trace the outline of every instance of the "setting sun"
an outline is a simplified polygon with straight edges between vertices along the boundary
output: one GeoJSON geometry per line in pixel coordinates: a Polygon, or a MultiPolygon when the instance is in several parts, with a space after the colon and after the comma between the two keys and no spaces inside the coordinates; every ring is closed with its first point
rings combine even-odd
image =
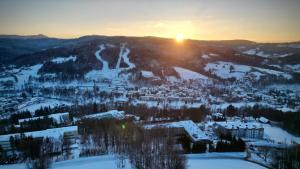
{"type": "Polygon", "coordinates": [[[183,34],[177,34],[176,36],[176,40],[177,42],[181,42],[185,39],[184,38],[183,34]]]}

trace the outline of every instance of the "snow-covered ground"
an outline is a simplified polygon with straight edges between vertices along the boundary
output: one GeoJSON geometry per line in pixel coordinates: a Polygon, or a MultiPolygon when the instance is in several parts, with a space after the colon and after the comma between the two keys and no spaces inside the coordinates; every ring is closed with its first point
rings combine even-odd
{"type": "Polygon", "coordinates": [[[16,78],[17,76],[17,81],[16,85],[19,89],[23,87],[24,84],[28,82],[30,76],[31,77],[35,77],[39,76],[37,74],[39,70],[42,66],[42,64],[36,64],[38,65],[31,66],[27,68],[21,69],[20,69],[18,73],[15,74],[16,78]]]}
{"type": "Polygon", "coordinates": [[[152,71],[148,71],[142,70],[144,71],[141,71],[143,77],[147,78],[151,78],[155,77],[152,71]]]}
{"type": "Polygon", "coordinates": [[[248,55],[253,55],[265,58],[275,57],[279,58],[282,57],[280,58],[286,57],[292,55],[292,53],[280,53],[282,54],[274,53],[267,53],[264,51],[263,51],[259,48],[253,48],[249,49],[241,53],[248,55]]]}
{"type": "Polygon", "coordinates": [[[109,63],[102,58],[101,53],[104,49],[105,50],[107,45],[102,44],[102,45],[99,46],[100,49],[95,52],[96,59],[100,61],[102,65],[102,69],[100,70],[92,70],[86,74],[85,75],[85,79],[93,81],[93,80],[100,81],[104,79],[108,79],[112,81],[119,79],[125,82],[126,81],[128,81],[128,76],[131,74],[119,74],[124,70],[129,70],[135,67],[135,64],[131,62],[130,61],[128,57],[130,50],[124,46],[126,45],[124,43],[121,47],[121,50],[118,57],[118,61],[115,68],[114,69],[110,69],[109,67],[109,63]],[[126,68],[120,68],[120,66],[122,60],[129,66],[126,68]]]}
{"type": "Polygon", "coordinates": [[[58,57],[54,59],[51,60],[51,62],[58,64],[64,63],[70,61],[76,62],[75,61],[77,60],[77,56],[71,56],[67,57],[58,57]]]}
{"type": "MultiPolygon", "coordinates": [[[[87,157],[58,162],[54,163],[52,167],[54,168],[52,169],[100,169],[98,168],[105,169],[118,169],[117,165],[117,161],[116,157],[109,155],[105,155],[103,156],[87,157]]],[[[25,164],[14,164],[12,165],[4,165],[0,166],[0,169],[23,169],[25,168],[25,164]]],[[[127,159],[125,162],[125,168],[123,169],[131,169],[131,167],[127,159]]]]}
{"type": "Polygon", "coordinates": [[[267,75],[265,74],[273,75],[278,77],[282,77],[286,79],[290,79],[293,77],[288,73],[267,69],[249,66],[247,65],[236,64],[229,62],[217,61],[219,62],[210,63],[206,64],[206,65],[204,69],[205,71],[215,75],[223,79],[236,78],[234,79],[240,80],[246,77],[252,77],[256,80],[259,80],[261,77],[267,75]]]}
{"type": "Polygon", "coordinates": [[[179,75],[182,80],[187,80],[192,79],[196,80],[194,79],[199,79],[208,80],[208,77],[205,76],[199,73],[186,69],[179,67],[174,67],[174,68],[179,75]]]}
{"type": "MultiPolygon", "coordinates": [[[[199,168],[208,169],[265,169],[265,168],[256,164],[252,163],[239,159],[204,159],[196,156],[187,156],[187,169],[201,169],[199,168]]],[[[117,158],[111,155],[106,155],[102,156],[88,157],[64,161],[53,163],[53,169],[100,169],[98,168],[105,169],[118,169],[118,164],[120,164],[117,159],[117,158]]],[[[24,169],[26,164],[14,164],[12,165],[4,165],[0,166],[0,169],[24,169]]],[[[132,168],[128,160],[124,160],[124,169],[132,169],[132,168]]]]}
{"type": "Polygon", "coordinates": [[[265,169],[265,167],[263,167],[257,164],[252,163],[247,161],[235,159],[189,159],[187,165],[189,166],[186,168],[191,169],[201,169],[199,168],[208,169],[265,169]]]}
{"type": "Polygon", "coordinates": [[[271,126],[270,124],[262,124],[264,128],[265,137],[266,137],[271,140],[273,140],[278,143],[285,143],[289,144],[293,142],[297,142],[295,143],[300,144],[300,137],[297,137],[280,128],[275,126],[271,126]]]}
{"type": "Polygon", "coordinates": [[[37,97],[39,98],[33,98],[28,101],[27,101],[23,103],[18,106],[19,111],[27,111],[34,112],[36,110],[40,109],[42,107],[50,107],[52,108],[57,106],[66,105],[71,105],[72,103],[65,101],[54,99],[48,99],[37,97]]]}

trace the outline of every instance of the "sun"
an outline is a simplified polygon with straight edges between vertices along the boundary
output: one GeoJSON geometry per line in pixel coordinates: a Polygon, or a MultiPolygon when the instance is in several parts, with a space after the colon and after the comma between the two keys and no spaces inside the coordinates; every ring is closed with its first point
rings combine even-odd
{"type": "Polygon", "coordinates": [[[176,35],[176,41],[179,42],[179,43],[184,41],[184,38],[183,34],[180,33],[176,35]]]}

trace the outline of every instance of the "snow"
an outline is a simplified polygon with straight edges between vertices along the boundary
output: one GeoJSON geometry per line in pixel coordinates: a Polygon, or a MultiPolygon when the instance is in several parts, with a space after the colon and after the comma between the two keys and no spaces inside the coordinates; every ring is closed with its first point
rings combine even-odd
{"type": "Polygon", "coordinates": [[[243,129],[247,128],[248,129],[253,129],[262,128],[264,127],[260,124],[255,122],[251,122],[247,123],[248,122],[234,121],[227,121],[225,122],[215,122],[219,125],[225,128],[230,129],[243,129]]]}
{"type": "Polygon", "coordinates": [[[52,108],[57,106],[66,105],[71,105],[72,103],[66,101],[54,99],[47,99],[38,97],[36,98],[32,98],[28,101],[18,106],[19,111],[27,111],[25,110],[32,112],[41,108],[42,107],[50,107],[52,108]]]}
{"type": "Polygon", "coordinates": [[[17,76],[18,81],[16,85],[19,88],[21,88],[24,84],[28,82],[30,75],[31,77],[35,77],[39,76],[37,74],[39,70],[43,65],[41,64],[36,64],[38,65],[30,66],[31,67],[21,69],[18,73],[14,74],[17,76]]]}
{"type": "Polygon", "coordinates": [[[210,57],[210,56],[206,54],[203,54],[200,56],[204,59],[209,59],[210,57]]]}
{"type": "MultiPolygon", "coordinates": [[[[102,156],[88,157],[80,158],[69,160],[57,162],[53,164],[53,169],[99,169],[99,168],[104,169],[118,169],[117,164],[117,159],[115,156],[109,155],[104,155],[102,156]]],[[[0,169],[22,169],[26,168],[25,165],[26,164],[15,164],[11,165],[6,165],[0,166],[0,169]]],[[[122,169],[132,169],[130,164],[128,160],[125,160],[125,168],[122,169]]]]}
{"type": "Polygon", "coordinates": [[[179,67],[174,67],[174,68],[179,75],[182,80],[190,80],[190,79],[194,80],[199,79],[208,80],[208,77],[205,76],[199,73],[186,69],[179,67]]]}
{"type": "Polygon", "coordinates": [[[264,58],[267,58],[271,56],[270,54],[267,54],[262,51],[261,51],[257,53],[256,54],[256,55],[264,58]]]}
{"type": "Polygon", "coordinates": [[[123,111],[113,110],[109,110],[111,111],[99,113],[88,115],[87,115],[81,118],[94,118],[98,119],[109,118],[124,119],[125,117],[125,112],[123,111]]]}
{"type": "Polygon", "coordinates": [[[34,117],[30,118],[20,119],[18,121],[19,124],[25,122],[34,120],[43,119],[44,117],[45,116],[40,116],[38,117],[34,117]]]}
{"type": "Polygon", "coordinates": [[[6,77],[0,78],[0,82],[12,81],[15,82],[15,81],[14,77],[10,76],[8,77],[6,77]]]}
{"type": "MultiPolygon", "coordinates": [[[[100,80],[103,79],[107,79],[114,80],[119,79],[124,76],[120,76],[120,72],[124,70],[129,70],[135,67],[135,64],[130,62],[128,56],[130,52],[130,50],[124,46],[126,45],[124,43],[121,47],[121,48],[117,64],[115,68],[116,69],[110,69],[109,66],[108,62],[103,59],[101,55],[100,55],[102,51],[106,49],[105,45],[103,44],[99,46],[100,49],[95,52],[95,55],[98,61],[99,60],[102,64],[102,69],[100,70],[92,70],[86,74],[85,75],[85,79],[90,80],[102,81],[100,80]],[[129,66],[126,68],[120,68],[120,65],[123,58],[124,62],[129,66]]],[[[124,80],[126,79],[121,79],[124,80]]]]}
{"type": "MultiPolygon", "coordinates": [[[[70,114],[68,113],[57,113],[55,114],[51,114],[47,116],[48,118],[52,118],[54,121],[58,123],[58,124],[63,122],[62,117],[67,116],[70,114]]],[[[21,119],[19,119],[18,122],[21,123],[33,120],[41,119],[45,118],[45,116],[38,116],[40,117],[36,117],[21,119]]]]}
{"type": "MultiPolygon", "coordinates": [[[[77,132],[78,128],[77,126],[67,126],[69,127],[56,128],[43,130],[39,131],[27,132],[23,133],[27,136],[38,137],[47,137],[52,138],[59,139],[60,136],[63,136],[64,133],[69,132],[77,132]]],[[[9,140],[11,136],[16,136],[20,134],[18,133],[14,134],[0,135],[0,141],[7,141],[9,140]]]]}
{"type": "Polygon", "coordinates": [[[258,49],[254,48],[256,49],[250,49],[246,51],[242,52],[245,54],[250,55],[255,55],[256,54],[258,49]]]}
{"type": "Polygon", "coordinates": [[[189,135],[193,140],[193,141],[208,140],[209,140],[208,136],[206,136],[204,132],[201,130],[200,129],[194,122],[190,120],[185,120],[187,121],[182,121],[166,123],[157,124],[149,125],[145,125],[144,127],[145,129],[160,128],[184,128],[184,129],[189,135]]]}
{"type": "Polygon", "coordinates": [[[247,155],[246,152],[208,152],[210,153],[206,153],[190,154],[186,154],[186,157],[189,159],[214,159],[218,158],[218,159],[222,158],[227,159],[229,158],[234,159],[244,159],[246,156],[247,155]]]}
{"type": "Polygon", "coordinates": [[[210,63],[206,64],[205,68],[203,69],[207,72],[210,72],[215,75],[223,79],[235,78],[236,80],[240,80],[248,76],[254,77],[254,79],[258,80],[263,76],[267,74],[272,75],[274,75],[278,77],[282,77],[286,79],[292,79],[292,76],[289,74],[284,72],[267,69],[256,67],[249,66],[245,65],[235,64],[231,62],[227,62],[219,61],[218,62],[210,63]]]}
{"type": "Polygon", "coordinates": [[[135,68],[135,64],[134,64],[129,61],[128,55],[130,52],[130,50],[124,46],[126,45],[124,44],[122,44],[120,52],[118,61],[116,67],[116,69],[120,69],[121,58],[122,60],[122,57],[124,61],[128,66],[129,67],[125,69],[131,70],[129,69],[135,68]]]}
{"type": "MultiPolygon", "coordinates": [[[[197,169],[201,168],[210,169],[221,169],[219,168],[226,169],[265,169],[265,168],[256,164],[246,161],[239,159],[201,159],[201,157],[198,158],[196,155],[187,155],[187,169],[197,169]]],[[[110,155],[103,155],[101,156],[87,157],[74,159],[70,160],[53,163],[53,169],[100,169],[98,168],[105,169],[118,169],[118,161],[116,156],[110,155]]],[[[20,164],[4,165],[0,166],[0,169],[22,169],[26,168],[24,163],[20,164]]],[[[124,169],[132,169],[132,168],[128,160],[129,159],[125,159],[124,164],[124,169]]]]}
{"type": "Polygon", "coordinates": [[[57,122],[60,123],[62,122],[62,117],[70,116],[69,115],[69,113],[67,112],[63,113],[59,113],[51,114],[47,117],[52,118],[57,122]]]}
{"type": "Polygon", "coordinates": [[[275,57],[279,58],[277,57],[281,58],[286,57],[292,55],[292,53],[287,53],[279,54],[273,53],[275,54],[268,54],[263,51],[259,51],[261,50],[258,48],[254,48],[250,49],[241,53],[249,55],[254,55],[259,56],[265,58],[275,57]]]}
{"type": "Polygon", "coordinates": [[[221,78],[226,79],[231,78],[242,79],[245,75],[247,72],[251,71],[251,67],[250,66],[234,64],[230,62],[225,62],[219,61],[221,62],[210,63],[206,64],[205,68],[204,69],[206,72],[211,71],[211,73],[221,78]],[[232,67],[232,71],[231,69],[232,67]]]}
{"type": "Polygon", "coordinates": [[[143,77],[147,78],[151,78],[155,76],[154,75],[153,72],[149,71],[141,71],[143,77]]]}
{"type": "Polygon", "coordinates": [[[189,159],[187,163],[188,169],[198,169],[202,168],[207,169],[264,169],[266,168],[259,165],[247,161],[236,159],[201,159],[203,160],[195,159],[189,159]]]}
{"type": "Polygon", "coordinates": [[[292,44],[288,45],[288,47],[293,48],[298,48],[296,49],[300,48],[300,44],[292,44]]]}
{"type": "Polygon", "coordinates": [[[300,144],[300,137],[297,137],[280,128],[275,126],[271,126],[270,124],[263,124],[264,129],[265,137],[278,143],[285,143],[289,144],[293,142],[300,144]]]}
{"type": "Polygon", "coordinates": [[[104,45],[100,45],[99,48],[101,48],[97,51],[95,53],[96,58],[102,63],[102,70],[103,72],[107,72],[109,69],[108,62],[103,59],[102,58],[100,54],[105,48],[105,46],[104,45]]]}
{"type": "Polygon", "coordinates": [[[289,74],[284,72],[278,71],[267,69],[260,68],[256,67],[253,67],[256,69],[262,72],[273,75],[278,76],[282,76],[286,79],[292,79],[292,76],[289,74]]]}
{"type": "Polygon", "coordinates": [[[261,123],[268,123],[270,121],[268,119],[264,117],[260,117],[259,120],[261,123]]]}
{"type": "Polygon", "coordinates": [[[71,56],[67,57],[66,58],[64,57],[58,57],[54,59],[53,59],[50,61],[57,64],[61,64],[69,61],[75,62],[77,60],[77,56],[71,56]]]}
{"type": "Polygon", "coordinates": [[[295,72],[300,73],[300,64],[295,64],[297,65],[285,65],[284,68],[291,71],[295,72]]]}

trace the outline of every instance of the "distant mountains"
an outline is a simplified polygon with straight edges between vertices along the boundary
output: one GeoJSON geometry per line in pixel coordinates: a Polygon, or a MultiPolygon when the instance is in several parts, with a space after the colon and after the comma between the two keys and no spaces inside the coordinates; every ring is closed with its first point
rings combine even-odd
{"type": "MultiPolygon", "coordinates": [[[[215,78],[223,78],[218,76],[218,69],[223,72],[228,65],[228,72],[234,74],[241,73],[247,77],[250,76],[254,69],[256,70],[254,75],[277,74],[283,74],[273,71],[287,72],[297,79],[300,80],[300,42],[286,43],[260,43],[244,40],[205,41],[197,40],[186,40],[180,44],[177,43],[172,39],[153,37],[136,37],[114,36],[102,36],[94,35],[71,39],[64,39],[52,38],[42,35],[25,36],[11,35],[0,35],[0,65],[7,65],[12,64],[19,66],[41,64],[45,65],[40,69],[45,73],[54,73],[59,70],[60,73],[71,74],[76,78],[76,73],[84,74],[92,70],[99,70],[103,65],[99,62],[95,56],[95,52],[99,49],[99,45],[105,44],[106,48],[101,54],[108,63],[111,68],[115,67],[118,61],[121,46],[124,45],[130,50],[128,57],[136,66],[135,71],[151,71],[155,76],[162,77],[174,74],[174,67],[181,67],[215,78]],[[74,62],[69,62],[57,64],[50,61],[57,57],[69,57],[76,56],[77,60],[74,62]],[[243,72],[238,69],[242,67],[248,70],[243,72]],[[269,74],[264,69],[268,69],[269,74]]],[[[120,65],[125,67],[128,65],[120,65]]]]}
{"type": "Polygon", "coordinates": [[[0,38],[7,39],[39,39],[50,38],[42,34],[37,34],[39,35],[0,35],[0,38]]]}

